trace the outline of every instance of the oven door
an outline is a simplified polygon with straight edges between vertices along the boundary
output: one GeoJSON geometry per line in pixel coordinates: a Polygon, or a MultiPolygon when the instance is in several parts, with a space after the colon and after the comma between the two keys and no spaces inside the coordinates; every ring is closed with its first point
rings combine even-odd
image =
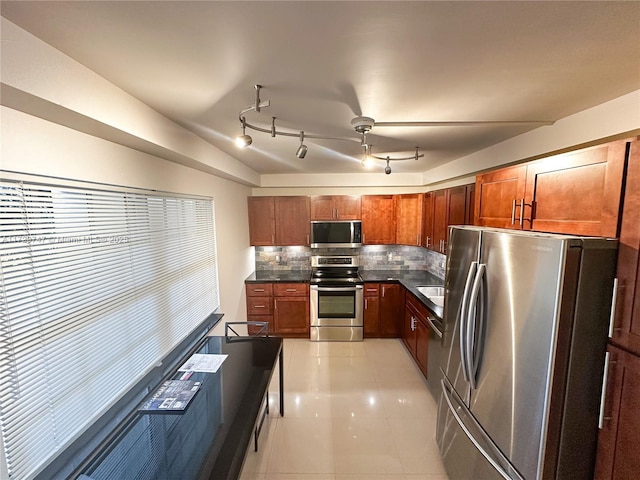
{"type": "Polygon", "coordinates": [[[310,318],[311,326],[322,327],[362,327],[363,323],[363,286],[359,285],[342,287],[336,286],[326,287],[315,285],[310,286],[310,318]]]}

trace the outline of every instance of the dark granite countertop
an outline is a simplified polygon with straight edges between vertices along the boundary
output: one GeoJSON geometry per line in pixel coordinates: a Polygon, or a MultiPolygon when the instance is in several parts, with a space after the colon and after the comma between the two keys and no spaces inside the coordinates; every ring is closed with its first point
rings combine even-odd
{"type": "MultiPolygon", "coordinates": [[[[425,305],[434,314],[441,319],[443,315],[443,307],[434,304],[426,297],[418,291],[416,287],[425,285],[442,286],[444,281],[427,271],[417,270],[360,270],[359,273],[365,282],[386,283],[400,283],[425,305]]],[[[253,272],[245,279],[245,283],[279,282],[286,283],[308,283],[310,279],[310,271],[263,270],[253,272]]]]}
{"type": "Polygon", "coordinates": [[[258,270],[260,271],[255,271],[245,279],[245,283],[279,282],[286,283],[309,283],[310,279],[310,271],[298,271],[276,270],[258,270]]]}
{"type": "Polygon", "coordinates": [[[443,314],[443,307],[437,305],[432,302],[425,296],[417,290],[416,286],[442,286],[444,281],[427,271],[413,270],[409,271],[401,270],[360,270],[359,273],[365,282],[385,283],[388,282],[397,282],[402,285],[414,295],[434,314],[442,320],[443,314]]]}

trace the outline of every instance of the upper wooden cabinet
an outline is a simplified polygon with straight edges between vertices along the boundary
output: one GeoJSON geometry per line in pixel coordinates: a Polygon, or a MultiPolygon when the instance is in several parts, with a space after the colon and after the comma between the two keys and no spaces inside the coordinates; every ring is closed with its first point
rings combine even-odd
{"type": "Polygon", "coordinates": [[[248,197],[248,207],[249,227],[250,245],[257,246],[271,246],[275,245],[275,200],[271,195],[266,197],[248,197]]]}
{"type": "Polygon", "coordinates": [[[311,196],[311,220],[357,220],[361,219],[361,197],[356,195],[339,195],[335,196],[311,196]]]}
{"type": "Polygon", "coordinates": [[[275,197],[275,231],[276,245],[283,246],[300,246],[309,245],[310,223],[310,218],[309,197],[305,196],[286,196],[284,197],[275,197]]]}
{"type": "Polygon", "coordinates": [[[403,245],[412,245],[421,246],[423,211],[424,194],[420,193],[418,194],[405,194],[395,195],[396,201],[396,243],[403,245]]]}
{"type": "Polygon", "coordinates": [[[616,344],[620,345],[640,356],[640,211],[640,141],[634,141],[630,146],[621,224],[619,239],[617,274],[618,283],[612,340],[616,344]]]}
{"type": "Polygon", "coordinates": [[[473,217],[470,212],[474,205],[470,201],[471,196],[469,192],[475,186],[472,184],[430,192],[425,195],[425,207],[424,222],[425,226],[424,235],[426,238],[423,244],[426,247],[441,253],[446,253],[446,248],[448,240],[448,227],[451,225],[458,225],[469,224],[469,219],[473,217]]]}
{"type": "Polygon", "coordinates": [[[385,244],[390,245],[396,243],[396,226],[395,203],[394,195],[367,195],[362,197],[362,220],[363,244],[385,244]]]}
{"type": "Polygon", "coordinates": [[[627,142],[618,141],[544,159],[528,165],[527,170],[524,203],[523,228],[541,231],[587,235],[616,237],[620,210],[622,185],[627,152],[627,142]]]}
{"type": "Polygon", "coordinates": [[[474,225],[504,228],[520,228],[517,219],[517,205],[525,196],[526,174],[526,166],[514,166],[482,174],[476,177],[474,225]]]}
{"type": "Polygon", "coordinates": [[[623,178],[631,141],[622,140],[550,157],[541,160],[478,175],[476,181],[475,225],[480,225],[582,235],[617,237],[623,178]]]}
{"type": "Polygon", "coordinates": [[[288,197],[248,197],[250,245],[257,246],[300,246],[309,245],[310,218],[309,211],[309,197],[303,196],[292,196],[288,197]]]}

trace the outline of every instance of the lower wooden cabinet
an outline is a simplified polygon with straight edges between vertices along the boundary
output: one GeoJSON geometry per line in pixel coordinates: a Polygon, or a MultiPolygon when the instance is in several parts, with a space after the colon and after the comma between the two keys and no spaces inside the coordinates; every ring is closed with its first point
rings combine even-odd
{"type": "Polygon", "coordinates": [[[640,357],[610,345],[608,349],[609,357],[605,402],[603,408],[603,426],[599,433],[595,480],[626,480],[639,477],[640,471],[640,405],[640,357]]]}
{"type": "Polygon", "coordinates": [[[426,307],[420,302],[410,293],[406,293],[406,297],[402,338],[404,343],[421,371],[426,378],[427,374],[428,346],[429,332],[429,327],[426,319],[428,314],[426,307]]]}
{"type": "MultiPolygon", "coordinates": [[[[304,283],[246,283],[247,321],[269,322],[269,333],[283,336],[308,338],[310,329],[309,285],[304,283]]],[[[249,326],[249,334],[255,334],[260,328],[249,326]]]]}
{"type": "Polygon", "coordinates": [[[400,284],[395,283],[365,283],[364,288],[364,338],[399,338],[402,331],[402,299],[403,289],[400,284]]]}

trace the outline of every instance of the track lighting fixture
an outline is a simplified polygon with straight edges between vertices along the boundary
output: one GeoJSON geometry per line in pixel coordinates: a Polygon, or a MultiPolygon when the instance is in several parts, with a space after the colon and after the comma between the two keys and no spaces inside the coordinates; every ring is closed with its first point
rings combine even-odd
{"type": "MultiPolygon", "coordinates": [[[[276,125],[276,117],[272,117],[271,128],[269,129],[256,126],[251,124],[246,121],[245,114],[252,111],[260,113],[262,108],[270,107],[270,101],[262,101],[260,98],[261,85],[254,85],[256,92],[256,96],[255,103],[247,107],[240,112],[238,117],[242,126],[242,135],[236,138],[237,147],[244,148],[248,146],[252,143],[252,139],[245,131],[247,127],[255,131],[266,133],[271,135],[271,137],[281,136],[300,137],[300,144],[296,152],[296,156],[301,159],[305,157],[308,151],[308,147],[304,143],[305,134],[302,130],[298,133],[291,132],[287,131],[277,130],[276,125]]],[[[351,121],[351,125],[360,136],[359,138],[345,137],[338,137],[310,134],[305,135],[309,138],[331,140],[337,140],[357,142],[364,148],[365,154],[362,163],[364,167],[369,167],[377,160],[386,160],[385,174],[391,174],[391,169],[388,162],[393,161],[417,159],[425,155],[419,153],[417,148],[414,156],[398,158],[382,157],[371,154],[371,146],[368,142],[367,138],[367,134],[372,128],[375,123],[372,118],[359,116],[355,118],[351,121]]]]}
{"type": "Polygon", "coordinates": [[[308,147],[303,143],[304,141],[304,133],[302,130],[300,133],[300,145],[296,153],[296,155],[299,159],[303,159],[306,155],[308,150],[308,147]]]}
{"type": "Polygon", "coordinates": [[[390,159],[391,158],[387,157],[386,162],[386,166],[384,170],[385,174],[389,175],[391,172],[392,171],[389,162],[390,164],[390,159]]]}
{"type": "Polygon", "coordinates": [[[241,117],[242,127],[242,135],[236,137],[235,141],[236,145],[240,148],[245,148],[249,146],[252,142],[252,140],[251,136],[247,135],[246,132],[246,122],[244,117],[241,117]]]}

